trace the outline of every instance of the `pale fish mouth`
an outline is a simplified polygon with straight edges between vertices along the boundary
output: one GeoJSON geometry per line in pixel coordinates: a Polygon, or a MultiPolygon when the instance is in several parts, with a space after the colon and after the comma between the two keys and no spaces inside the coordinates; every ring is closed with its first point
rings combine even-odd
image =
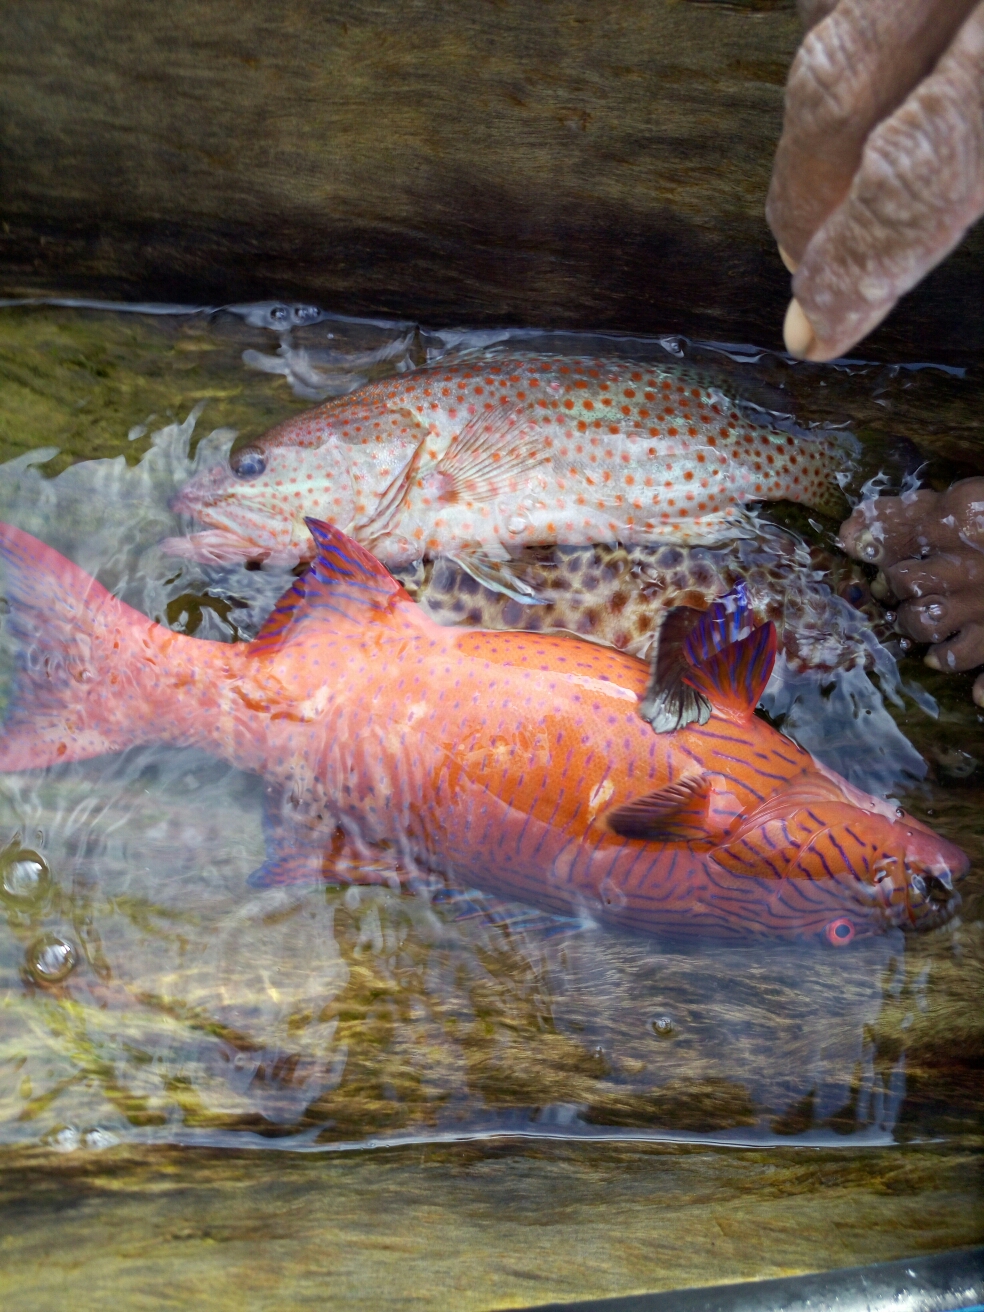
{"type": "Polygon", "coordinates": [[[178,515],[187,515],[206,522],[206,514],[210,505],[214,505],[218,498],[208,496],[204,489],[195,489],[190,484],[180,490],[172,496],[168,504],[171,512],[178,515]]]}

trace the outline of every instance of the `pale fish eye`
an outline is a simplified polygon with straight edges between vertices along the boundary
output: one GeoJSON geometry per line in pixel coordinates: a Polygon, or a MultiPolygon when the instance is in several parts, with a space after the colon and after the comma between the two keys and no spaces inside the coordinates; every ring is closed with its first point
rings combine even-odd
{"type": "Polygon", "coordinates": [[[261,450],[255,446],[244,446],[230,455],[230,465],[236,477],[244,479],[256,477],[262,474],[266,468],[266,460],[261,450]]]}

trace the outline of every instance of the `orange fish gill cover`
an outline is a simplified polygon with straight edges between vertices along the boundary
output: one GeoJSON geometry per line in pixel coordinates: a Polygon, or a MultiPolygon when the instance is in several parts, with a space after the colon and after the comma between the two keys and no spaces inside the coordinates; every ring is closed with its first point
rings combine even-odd
{"type": "Polygon", "coordinates": [[[220,563],[259,559],[292,564],[314,553],[304,517],[331,521],[393,568],[436,553],[451,556],[494,590],[509,590],[507,571],[488,568],[488,561],[507,561],[511,550],[534,543],[588,544],[615,540],[628,545],[661,540],[710,544],[734,538],[745,522],[743,508],[750,501],[788,499],[833,512],[847,508],[836,479],[851,462],[851,439],[842,435],[797,435],[777,429],[737,406],[707,378],[685,365],[642,365],[622,360],[526,354],[464,360],[382,380],[289,420],[182,488],[172,507],[208,526],[204,531],[163,543],[171,554],[220,563]]]}
{"type": "Polygon", "coordinates": [[[0,744],[0,770],[43,768],[149,742],[197,746],[267,781],[269,857],[251,881],[263,885],[303,880],[407,878],[426,872],[559,913],[582,913],[637,930],[719,938],[824,936],[835,944],[891,928],[928,929],[952,916],[967,861],[960,850],[888,804],[858,792],[752,713],[776,649],[771,624],[752,630],[740,595],[704,614],[686,639],[691,682],[710,703],[710,716],[675,733],[656,734],[637,712],[649,673],[638,659],[568,636],[437,627],[369,553],[333,527],[311,521],[317,562],[281,599],[255,642],[229,645],[174,634],[124,605],[74,565],[21,530],[0,525],[0,555],[10,609],[3,626],[19,657],[0,744]]]}

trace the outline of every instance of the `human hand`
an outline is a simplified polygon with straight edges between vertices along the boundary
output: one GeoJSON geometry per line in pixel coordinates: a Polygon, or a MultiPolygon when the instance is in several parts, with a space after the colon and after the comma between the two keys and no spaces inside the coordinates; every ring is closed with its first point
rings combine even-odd
{"type": "Polygon", "coordinates": [[[956,246],[969,226],[984,213],[984,0],[799,0],[800,15],[812,26],[798,52],[787,82],[785,117],[766,208],[767,217],[793,279],[793,294],[783,327],[786,346],[793,356],[826,361],[842,354],[880,323],[897,301],[956,246]]]}
{"type": "MultiPolygon", "coordinates": [[[[898,599],[897,626],[917,642],[932,644],[924,660],[932,668],[950,671],[970,670],[984,663],[984,478],[968,478],[957,483],[944,493],[924,491],[862,502],[840,529],[840,542],[851,557],[879,566],[880,574],[872,590],[898,599]]],[[[974,683],[973,701],[984,707],[984,673],[974,683]]]]}

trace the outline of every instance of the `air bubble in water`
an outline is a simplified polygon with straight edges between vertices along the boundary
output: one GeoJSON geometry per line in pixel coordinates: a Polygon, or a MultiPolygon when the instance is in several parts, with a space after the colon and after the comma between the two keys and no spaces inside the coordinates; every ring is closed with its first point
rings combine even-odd
{"type": "Polygon", "coordinates": [[[35,851],[20,847],[16,842],[0,853],[0,896],[16,905],[38,903],[47,892],[50,885],[50,871],[43,857],[35,851]]]}
{"type": "Polygon", "coordinates": [[[34,980],[39,984],[46,985],[59,983],[68,977],[77,963],[77,953],[72,944],[53,934],[45,934],[31,944],[25,954],[27,969],[34,980]]]}
{"type": "Polygon", "coordinates": [[[651,1022],[651,1028],[654,1034],[660,1038],[669,1038],[674,1034],[675,1028],[671,1017],[667,1015],[661,1015],[654,1018],[651,1022]]]}

